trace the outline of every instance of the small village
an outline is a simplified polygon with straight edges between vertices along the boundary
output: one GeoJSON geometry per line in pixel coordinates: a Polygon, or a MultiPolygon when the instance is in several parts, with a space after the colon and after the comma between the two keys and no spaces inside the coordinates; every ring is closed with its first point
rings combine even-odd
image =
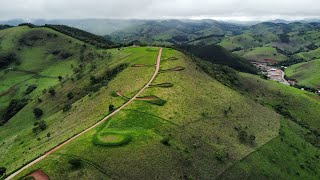
{"type": "Polygon", "coordinates": [[[295,85],[295,81],[288,81],[284,78],[285,74],[281,69],[268,65],[268,63],[264,62],[252,62],[252,64],[262,71],[262,74],[267,76],[270,80],[277,81],[280,83],[287,85],[295,85]]]}

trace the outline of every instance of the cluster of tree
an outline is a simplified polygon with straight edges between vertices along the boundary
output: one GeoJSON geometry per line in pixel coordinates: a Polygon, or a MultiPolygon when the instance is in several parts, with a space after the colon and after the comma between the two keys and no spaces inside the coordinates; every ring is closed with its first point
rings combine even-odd
{"type": "Polygon", "coordinates": [[[8,52],[10,53],[4,53],[0,54],[0,69],[5,68],[12,63],[18,61],[18,59],[17,55],[13,52],[8,52]]]}
{"type": "Polygon", "coordinates": [[[31,130],[36,134],[37,134],[42,131],[46,129],[47,127],[47,125],[45,121],[41,121],[39,122],[35,122],[34,124],[34,128],[31,130]]]}
{"type": "Polygon", "coordinates": [[[247,60],[239,56],[232,54],[222,47],[217,45],[177,45],[176,47],[177,49],[185,52],[185,53],[193,55],[199,58],[212,63],[226,65],[237,70],[244,72],[255,74],[257,74],[258,70],[247,60]]]}
{"type": "Polygon", "coordinates": [[[273,106],[274,110],[278,113],[296,123],[302,127],[310,131],[305,135],[305,139],[313,145],[317,147],[320,147],[320,131],[315,128],[310,127],[306,122],[302,121],[291,114],[291,113],[284,105],[280,104],[273,106]]]}
{"type": "Polygon", "coordinates": [[[287,33],[281,33],[279,36],[280,41],[283,43],[289,43],[290,41],[290,39],[287,33]]]}
{"type": "Polygon", "coordinates": [[[31,23],[22,23],[17,26],[27,26],[31,28],[39,27],[31,23]]]}
{"type": "Polygon", "coordinates": [[[3,115],[2,116],[2,120],[0,122],[0,126],[7,122],[10,119],[20,111],[24,106],[28,104],[28,99],[14,99],[12,100],[11,100],[9,105],[6,109],[3,115]]]}
{"type": "Polygon", "coordinates": [[[63,25],[52,25],[46,24],[45,27],[47,27],[57,31],[75,38],[85,42],[96,46],[102,48],[109,48],[113,46],[114,44],[109,40],[101,36],[95,35],[91,33],[75,28],[63,25]]]}
{"type": "Polygon", "coordinates": [[[30,84],[24,93],[26,95],[27,95],[34,91],[37,87],[37,85],[33,84],[31,86],[30,84]]]}
{"type": "Polygon", "coordinates": [[[1,23],[0,27],[0,31],[1,30],[13,27],[14,26],[6,25],[2,25],[1,23]]]}
{"type": "Polygon", "coordinates": [[[304,59],[298,56],[294,55],[292,56],[291,57],[290,55],[289,60],[282,61],[277,64],[279,66],[289,66],[300,63],[304,61],[304,59]]]}
{"type": "Polygon", "coordinates": [[[51,53],[53,55],[57,56],[61,59],[63,59],[63,60],[68,58],[72,56],[73,54],[65,50],[61,50],[55,49],[56,50],[52,50],[51,53]]]}
{"type": "Polygon", "coordinates": [[[90,78],[91,85],[88,88],[87,86],[87,91],[91,92],[95,92],[99,91],[100,88],[104,86],[107,86],[110,81],[114,78],[121,72],[128,67],[128,64],[124,63],[126,64],[121,64],[110,70],[107,70],[104,74],[104,75],[100,77],[92,76],[90,78]]]}

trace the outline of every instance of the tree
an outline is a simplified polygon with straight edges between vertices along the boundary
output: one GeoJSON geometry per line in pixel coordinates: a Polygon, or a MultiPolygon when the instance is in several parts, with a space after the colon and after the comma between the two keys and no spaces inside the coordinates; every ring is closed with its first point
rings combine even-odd
{"type": "Polygon", "coordinates": [[[113,112],[114,110],[114,105],[110,104],[109,107],[109,112],[113,112]]]}
{"type": "Polygon", "coordinates": [[[43,114],[43,111],[39,108],[35,108],[33,111],[34,114],[36,118],[40,118],[43,114]]]}
{"type": "Polygon", "coordinates": [[[68,99],[70,100],[74,98],[74,96],[72,92],[69,92],[67,95],[68,99]]]}
{"type": "Polygon", "coordinates": [[[68,103],[66,104],[65,104],[63,108],[63,112],[65,112],[69,111],[72,107],[73,106],[69,103],[68,103]]]}
{"type": "Polygon", "coordinates": [[[41,121],[40,123],[39,121],[39,127],[41,130],[45,130],[47,126],[45,121],[41,121]]]}
{"type": "Polygon", "coordinates": [[[82,166],[82,162],[81,159],[73,159],[69,160],[69,162],[70,166],[71,165],[73,169],[77,169],[81,167],[82,166]]]}
{"type": "Polygon", "coordinates": [[[4,167],[0,167],[0,177],[4,175],[6,172],[6,168],[4,167]]]}
{"type": "Polygon", "coordinates": [[[48,92],[52,95],[50,96],[55,96],[56,93],[54,89],[52,88],[50,88],[48,92]]]}
{"type": "Polygon", "coordinates": [[[59,81],[62,81],[63,77],[62,76],[58,76],[59,81]]]}

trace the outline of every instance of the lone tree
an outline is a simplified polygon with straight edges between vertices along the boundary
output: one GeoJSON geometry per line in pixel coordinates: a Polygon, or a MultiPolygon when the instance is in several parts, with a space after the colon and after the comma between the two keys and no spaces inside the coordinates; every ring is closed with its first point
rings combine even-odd
{"type": "Polygon", "coordinates": [[[52,95],[50,96],[55,96],[56,93],[54,89],[52,88],[50,88],[48,92],[52,95]]]}
{"type": "Polygon", "coordinates": [[[82,162],[81,159],[72,159],[68,161],[70,162],[69,163],[73,169],[77,169],[81,167],[82,166],[82,162]]]}
{"type": "Polygon", "coordinates": [[[6,168],[4,167],[0,167],[0,177],[4,175],[6,172],[6,168]]]}
{"type": "Polygon", "coordinates": [[[39,108],[35,108],[33,111],[34,114],[36,118],[40,118],[43,114],[43,111],[39,108]]]}
{"type": "Polygon", "coordinates": [[[74,98],[74,96],[72,92],[69,92],[67,95],[68,99],[70,100],[74,98]]]}
{"type": "Polygon", "coordinates": [[[114,110],[114,105],[110,104],[109,107],[109,112],[113,112],[114,110]]]}

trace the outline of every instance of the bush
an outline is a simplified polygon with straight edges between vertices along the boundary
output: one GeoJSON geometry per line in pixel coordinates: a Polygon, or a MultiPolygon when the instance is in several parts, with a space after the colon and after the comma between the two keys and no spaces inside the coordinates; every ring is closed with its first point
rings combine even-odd
{"type": "Polygon", "coordinates": [[[160,140],[160,141],[163,145],[170,146],[170,139],[167,137],[165,137],[160,140]]]}
{"type": "Polygon", "coordinates": [[[114,110],[114,105],[110,104],[109,107],[109,112],[113,112],[114,110]]]}
{"type": "Polygon", "coordinates": [[[70,103],[66,103],[68,104],[65,104],[63,108],[63,112],[67,112],[68,111],[72,108],[72,104],[70,103]]]}
{"type": "Polygon", "coordinates": [[[12,52],[9,53],[1,54],[0,55],[0,69],[3,68],[7,67],[10,64],[16,61],[18,61],[18,58],[16,54],[12,52]]]}
{"type": "Polygon", "coordinates": [[[35,127],[32,129],[33,133],[37,134],[38,133],[41,131],[45,130],[47,127],[46,122],[45,121],[41,121],[39,122],[35,122],[34,125],[35,127]]]}
{"type": "Polygon", "coordinates": [[[34,114],[36,118],[40,118],[43,114],[43,111],[39,108],[35,108],[33,111],[34,114]]]}
{"type": "Polygon", "coordinates": [[[0,177],[4,175],[6,172],[6,168],[4,167],[0,167],[0,177]]]}
{"type": "Polygon", "coordinates": [[[67,95],[68,99],[70,100],[74,98],[74,96],[72,92],[69,92],[67,95]]]}
{"type": "Polygon", "coordinates": [[[80,159],[70,159],[72,160],[68,160],[70,161],[68,162],[71,166],[73,169],[77,169],[81,167],[82,165],[82,160],[80,159]]]}
{"type": "Polygon", "coordinates": [[[50,88],[48,92],[52,95],[50,96],[55,96],[56,93],[55,90],[56,89],[50,88]]]}

